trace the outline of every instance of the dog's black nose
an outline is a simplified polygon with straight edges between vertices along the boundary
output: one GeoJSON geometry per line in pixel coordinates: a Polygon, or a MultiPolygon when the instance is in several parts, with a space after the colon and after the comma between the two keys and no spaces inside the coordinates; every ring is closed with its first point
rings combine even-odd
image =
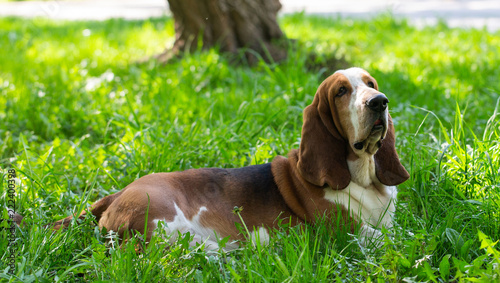
{"type": "Polygon", "coordinates": [[[387,104],[389,101],[385,95],[383,94],[377,94],[376,96],[370,99],[366,102],[367,107],[374,111],[380,112],[384,111],[387,107],[387,104]]]}

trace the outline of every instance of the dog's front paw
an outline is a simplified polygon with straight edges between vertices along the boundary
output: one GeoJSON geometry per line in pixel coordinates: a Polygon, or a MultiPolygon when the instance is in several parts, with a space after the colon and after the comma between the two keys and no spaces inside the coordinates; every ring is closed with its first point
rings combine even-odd
{"type": "Polygon", "coordinates": [[[369,226],[365,225],[364,225],[360,228],[359,233],[359,238],[358,236],[360,246],[364,248],[380,248],[383,246],[384,234],[380,231],[369,226]]]}

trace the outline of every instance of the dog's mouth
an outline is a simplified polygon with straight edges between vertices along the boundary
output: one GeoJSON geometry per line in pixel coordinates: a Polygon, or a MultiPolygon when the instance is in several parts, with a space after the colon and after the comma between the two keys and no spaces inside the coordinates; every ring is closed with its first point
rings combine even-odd
{"type": "Polygon", "coordinates": [[[367,138],[361,141],[353,143],[354,148],[358,150],[366,150],[370,152],[373,152],[380,147],[381,141],[384,137],[384,133],[387,126],[384,118],[382,117],[374,121],[373,125],[367,138]]]}
{"type": "Polygon", "coordinates": [[[376,120],[373,125],[371,133],[372,132],[373,134],[373,132],[377,132],[384,129],[385,128],[385,124],[383,120],[380,118],[376,120]]]}

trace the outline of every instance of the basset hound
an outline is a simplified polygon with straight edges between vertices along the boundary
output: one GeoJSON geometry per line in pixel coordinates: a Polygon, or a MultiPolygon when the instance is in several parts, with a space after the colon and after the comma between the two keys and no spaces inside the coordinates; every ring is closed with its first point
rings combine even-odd
{"type": "MultiPolygon", "coordinates": [[[[378,88],[377,81],[364,70],[357,67],[335,72],[320,84],[312,103],[304,109],[300,147],[289,152],[288,157],[278,156],[270,163],[233,169],[206,168],[167,173],[155,173],[140,178],[116,193],[105,197],[93,204],[89,211],[95,216],[100,228],[116,231],[121,236],[126,230],[144,233],[148,242],[160,222],[173,241],[179,232],[194,235],[192,244],[204,242],[207,249],[218,249],[218,238],[229,237],[234,240],[245,239],[236,224],[242,221],[250,230],[252,238],[267,241],[269,229],[276,228],[281,218],[293,224],[308,222],[314,224],[319,216],[336,219],[340,216],[347,225],[360,224],[361,236],[371,238],[381,233],[374,228],[385,226],[390,227],[395,209],[396,186],[409,178],[409,174],[402,165],[396,152],[394,127],[388,111],[388,99],[378,88]],[[240,209],[239,215],[234,213],[235,206],[240,209]]],[[[70,223],[71,216],[54,223],[54,228],[58,229],[70,223]]],[[[225,246],[226,250],[238,247],[237,240],[225,246]]]]}

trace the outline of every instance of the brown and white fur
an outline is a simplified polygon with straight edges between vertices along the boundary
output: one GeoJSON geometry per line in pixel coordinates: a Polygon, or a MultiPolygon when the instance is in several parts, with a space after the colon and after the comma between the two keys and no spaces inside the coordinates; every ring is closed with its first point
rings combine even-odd
{"type": "MultiPolygon", "coordinates": [[[[241,223],[240,217],[232,212],[235,207],[241,208],[240,215],[254,237],[266,241],[268,229],[277,227],[279,220],[283,219],[293,224],[308,222],[314,224],[318,216],[325,216],[331,219],[341,219],[351,232],[356,223],[361,225],[361,236],[373,237],[380,233],[371,227],[391,226],[391,217],[395,210],[396,186],[410,177],[400,162],[395,149],[395,135],[391,117],[388,112],[386,96],[379,91],[377,81],[361,68],[352,68],[345,70],[339,70],[325,80],[319,87],[311,105],[305,108],[300,148],[289,151],[288,158],[279,155],[270,163],[233,169],[204,168],[178,172],[150,174],[135,181],[119,192],[103,198],[92,205],[90,211],[96,218],[100,227],[116,231],[121,235],[126,231],[137,231],[145,234],[148,242],[159,222],[163,222],[164,229],[175,238],[179,232],[190,232],[194,237],[193,242],[205,242],[206,246],[212,249],[218,248],[216,239],[229,236],[233,240],[244,239],[234,223],[241,223]],[[145,231],[146,210],[148,222],[145,231]]],[[[54,224],[54,228],[58,229],[70,223],[71,216],[54,224]]],[[[231,249],[236,245],[225,247],[231,249]]]]}

